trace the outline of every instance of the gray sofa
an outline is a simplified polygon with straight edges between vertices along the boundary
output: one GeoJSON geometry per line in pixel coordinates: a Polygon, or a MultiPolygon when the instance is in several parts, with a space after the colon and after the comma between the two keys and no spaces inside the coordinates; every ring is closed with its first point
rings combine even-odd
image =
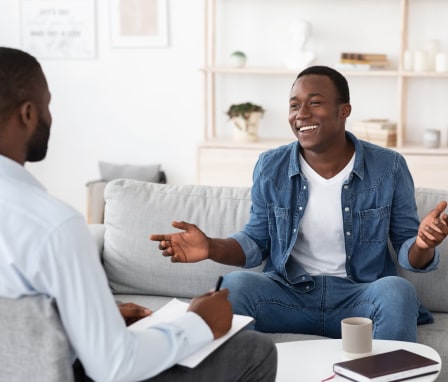
{"type": "MultiPolygon", "coordinates": [[[[97,242],[99,251],[111,288],[117,299],[124,302],[131,301],[156,309],[175,297],[182,299],[188,299],[208,291],[213,288],[219,275],[232,271],[234,267],[221,265],[208,260],[193,264],[174,264],[161,255],[158,244],[149,240],[149,234],[172,232],[171,221],[176,220],[185,220],[196,224],[212,237],[224,237],[242,228],[248,217],[250,205],[250,189],[246,188],[187,185],[179,186],[120,179],[109,182],[105,190],[105,215],[104,224],[91,224],[90,229],[97,242]]],[[[434,313],[435,323],[419,327],[419,342],[429,345],[439,352],[443,363],[440,381],[448,381],[448,331],[448,239],[440,246],[441,254],[441,262],[438,270],[429,274],[401,272],[402,276],[410,280],[416,287],[421,300],[434,313]]],[[[419,214],[424,216],[439,200],[448,200],[448,191],[425,189],[416,189],[419,214]]],[[[270,336],[277,342],[319,338],[321,337],[296,334],[271,333],[270,336]]],[[[22,348],[12,349],[10,345],[5,345],[0,353],[0,370],[4,371],[3,358],[4,352],[22,352],[22,348]]],[[[9,320],[4,313],[5,309],[10,312],[13,307],[0,303],[0,325],[4,325],[1,320],[9,320]]],[[[24,328],[20,333],[22,339],[35,335],[32,329],[24,328]]],[[[14,369],[8,374],[3,374],[9,381],[22,380],[14,377],[14,369]]],[[[261,266],[247,271],[261,272],[261,266]]],[[[23,307],[18,307],[17,312],[24,312],[23,307]]],[[[47,381],[59,381],[48,377],[47,381]]],[[[50,364],[54,361],[54,357],[50,357],[50,364]]]]}
{"type": "MultiPolygon", "coordinates": [[[[232,271],[236,268],[207,261],[191,264],[174,264],[162,256],[157,243],[149,241],[149,234],[173,232],[171,225],[172,220],[183,220],[197,224],[211,237],[224,237],[242,228],[248,217],[250,206],[250,188],[216,187],[192,185],[164,185],[128,180],[116,180],[109,183],[105,191],[106,208],[104,225],[91,226],[97,240],[111,288],[118,300],[135,302],[156,309],[174,297],[188,299],[212,289],[219,275],[232,271]]],[[[443,365],[448,364],[448,266],[448,239],[440,246],[441,254],[441,262],[438,270],[431,273],[415,273],[402,270],[400,275],[410,280],[416,287],[420,298],[424,305],[431,310],[435,318],[435,323],[418,327],[418,341],[434,348],[440,353],[443,365]]],[[[448,200],[448,191],[418,188],[416,192],[418,211],[421,217],[427,213],[441,200],[448,200]]],[[[270,334],[276,342],[316,338],[320,337],[294,334],[275,334],[270,334]]],[[[448,381],[448,368],[443,367],[440,381],[448,381]]],[[[262,266],[247,271],[261,272],[262,266]]]]}

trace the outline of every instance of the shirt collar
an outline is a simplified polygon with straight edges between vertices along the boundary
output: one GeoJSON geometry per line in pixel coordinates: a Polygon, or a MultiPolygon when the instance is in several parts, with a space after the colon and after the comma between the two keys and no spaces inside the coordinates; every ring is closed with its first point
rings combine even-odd
{"type": "Polygon", "coordinates": [[[5,156],[0,155],[0,177],[9,177],[21,182],[28,183],[29,185],[37,187],[45,191],[45,187],[23,166],[17,162],[5,156]]]}
{"type": "MultiPolygon", "coordinates": [[[[353,168],[353,173],[357,175],[361,180],[364,176],[364,149],[362,145],[358,139],[351,132],[347,131],[345,133],[348,139],[352,141],[355,147],[356,156],[355,157],[355,162],[353,168]]],[[[302,173],[300,165],[299,156],[300,143],[297,141],[292,144],[292,146],[288,174],[290,178],[294,176],[302,173]]]]}

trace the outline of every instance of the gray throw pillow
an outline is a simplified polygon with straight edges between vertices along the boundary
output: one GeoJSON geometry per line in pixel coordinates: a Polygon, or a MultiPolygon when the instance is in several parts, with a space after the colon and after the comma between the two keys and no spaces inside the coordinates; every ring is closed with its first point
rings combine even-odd
{"type": "Polygon", "coordinates": [[[139,165],[125,164],[117,164],[101,161],[99,161],[99,167],[101,179],[106,181],[110,181],[116,179],[123,179],[121,178],[129,179],[152,182],[159,182],[161,166],[160,164],[139,165]]]}

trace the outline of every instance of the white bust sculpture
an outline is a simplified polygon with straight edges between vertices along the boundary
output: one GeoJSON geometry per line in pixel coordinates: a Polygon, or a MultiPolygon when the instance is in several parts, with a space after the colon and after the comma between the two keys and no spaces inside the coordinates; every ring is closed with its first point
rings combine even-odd
{"type": "Polygon", "coordinates": [[[307,67],[314,61],[315,57],[315,53],[305,49],[306,45],[311,34],[311,27],[310,23],[304,20],[298,20],[291,24],[289,28],[289,34],[292,40],[291,53],[286,57],[285,62],[287,68],[297,70],[301,70],[307,67]]]}

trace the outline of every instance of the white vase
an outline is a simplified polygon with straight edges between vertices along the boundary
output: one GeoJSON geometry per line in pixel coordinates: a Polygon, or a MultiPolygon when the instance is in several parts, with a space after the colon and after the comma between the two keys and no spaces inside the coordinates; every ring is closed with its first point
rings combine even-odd
{"type": "Polygon", "coordinates": [[[254,142],[258,140],[258,130],[259,122],[262,116],[262,112],[252,112],[247,120],[240,116],[238,117],[232,117],[233,129],[233,138],[235,141],[243,143],[248,142],[254,142]]]}
{"type": "Polygon", "coordinates": [[[234,67],[243,67],[246,65],[247,59],[246,55],[244,53],[240,52],[235,52],[231,54],[230,59],[230,65],[234,67]]]}

